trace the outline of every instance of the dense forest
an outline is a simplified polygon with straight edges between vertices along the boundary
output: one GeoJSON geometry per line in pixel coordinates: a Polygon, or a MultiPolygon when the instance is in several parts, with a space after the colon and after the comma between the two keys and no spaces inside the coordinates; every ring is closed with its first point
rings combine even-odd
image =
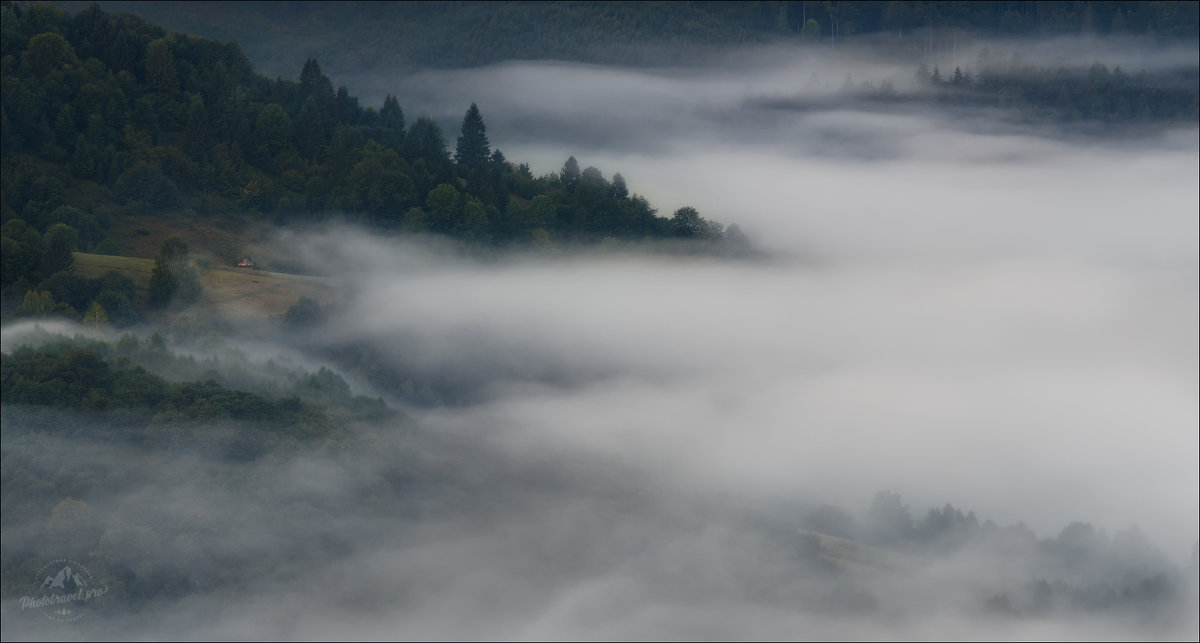
{"type": "MultiPolygon", "coordinates": [[[[613,238],[698,240],[744,252],[747,243],[734,226],[728,231],[687,206],[664,218],[617,173],[609,177],[568,157],[559,172],[535,178],[527,165],[512,163],[490,145],[481,110],[473,104],[467,109],[453,150],[438,123],[426,117],[408,123],[399,101],[390,95],[379,108],[363,107],[342,86],[336,89],[315,60],[305,61],[298,83],[256,75],[239,47],[165,31],[131,14],[109,14],[94,6],[73,16],[52,5],[3,5],[3,155],[4,292],[7,312],[23,302],[25,294],[44,292],[82,317],[92,304],[52,279],[69,266],[71,250],[118,254],[128,239],[114,239],[109,232],[114,218],[176,213],[232,229],[250,222],[290,223],[322,221],[334,216],[385,229],[446,235],[479,245],[552,243],[613,238]]],[[[219,257],[232,264],[240,257],[219,257]]]]}

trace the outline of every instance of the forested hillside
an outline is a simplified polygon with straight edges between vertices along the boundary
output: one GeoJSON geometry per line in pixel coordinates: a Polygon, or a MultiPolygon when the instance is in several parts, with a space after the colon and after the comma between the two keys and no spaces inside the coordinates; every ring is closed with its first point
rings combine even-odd
{"type": "MultiPolygon", "coordinates": [[[[608,237],[628,239],[685,239],[716,243],[726,241],[724,226],[704,220],[694,208],[682,208],[669,218],[659,216],[645,198],[630,192],[623,177],[566,159],[561,172],[535,177],[526,164],[514,164],[490,144],[481,108],[466,105],[460,133],[447,135],[432,118],[408,119],[398,98],[389,95],[378,108],[366,107],[323,73],[316,59],[302,63],[298,83],[258,75],[238,46],[167,31],[131,14],[110,14],[93,6],[73,16],[53,5],[3,5],[2,194],[5,310],[12,310],[27,293],[47,292],[60,304],[69,293],[48,281],[69,266],[71,250],[150,256],[175,225],[238,231],[253,223],[279,225],[340,219],[396,231],[448,235],[478,246],[596,241],[608,237]]],[[[232,265],[241,258],[237,244],[201,248],[232,265]]],[[[84,314],[88,302],[74,303],[74,314],[84,314]]],[[[732,248],[745,244],[732,229],[732,248]]]]}

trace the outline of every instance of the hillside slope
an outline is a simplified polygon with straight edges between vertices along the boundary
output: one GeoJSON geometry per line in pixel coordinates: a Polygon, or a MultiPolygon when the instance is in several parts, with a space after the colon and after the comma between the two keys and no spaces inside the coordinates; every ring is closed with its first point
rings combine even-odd
{"type": "MultiPolygon", "coordinates": [[[[341,286],[336,280],[323,277],[291,274],[244,268],[211,266],[200,274],[201,292],[197,305],[212,313],[234,317],[282,315],[303,296],[324,305],[337,302],[341,286]]],[[[114,271],[133,280],[140,293],[146,293],[154,265],[154,259],[110,256],[75,252],[75,272],[83,277],[98,278],[110,271],[114,271]]]]}

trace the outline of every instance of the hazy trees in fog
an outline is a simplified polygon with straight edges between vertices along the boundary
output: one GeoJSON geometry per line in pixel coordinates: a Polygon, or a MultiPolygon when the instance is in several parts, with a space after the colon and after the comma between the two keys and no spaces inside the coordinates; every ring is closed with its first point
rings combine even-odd
{"type": "Polygon", "coordinates": [[[560,181],[568,190],[573,189],[578,182],[581,176],[580,166],[574,156],[570,156],[564,164],[559,174],[560,181]]]}
{"type": "Polygon", "coordinates": [[[723,237],[723,227],[718,223],[704,219],[694,207],[686,206],[675,211],[670,222],[675,234],[682,237],[705,240],[717,240],[723,237]]]}
{"type": "MultiPolygon", "coordinates": [[[[937,101],[1004,109],[1025,121],[1071,123],[1086,122],[1114,124],[1143,124],[1157,121],[1193,125],[1200,116],[1196,84],[1181,73],[1167,71],[1127,73],[1118,66],[1110,70],[1104,63],[1096,62],[1086,69],[1062,67],[1040,67],[1006,60],[985,51],[974,69],[957,66],[947,79],[935,65],[932,72],[922,63],[915,75],[919,84],[935,91],[928,94],[937,101]]],[[[878,98],[889,99],[896,98],[865,84],[853,90],[878,98]]]]}
{"type": "Polygon", "coordinates": [[[876,495],[867,512],[865,528],[868,539],[872,542],[881,544],[886,543],[905,543],[913,537],[914,526],[909,507],[901,502],[901,497],[898,493],[887,491],[880,491],[876,495]]]}
{"type": "Polygon", "coordinates": [[[317,325],[322,321],[324,315],[318,303],[309,297],[300,297],[298,301],[286,311],[283,321],[284,326],[294,330],[308,329],[317,325]]]}
{"type": "Polygon", "coordinates": [[[610,189],[613,197],[619,200],[622,200],[629,197],[629,192],[624,178],[619,172],[614,174],[610,185],[610,189]]]}

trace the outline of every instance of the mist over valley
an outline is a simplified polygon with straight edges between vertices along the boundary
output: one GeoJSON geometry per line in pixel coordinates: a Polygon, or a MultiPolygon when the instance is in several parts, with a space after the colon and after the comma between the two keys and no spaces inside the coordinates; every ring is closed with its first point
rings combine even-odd
{"type": "MultiPolygon", "coordinates": [[[[881,36],[728,42],[681,62],[618,64],[610,58],[484,60],[473,66],[352,69],[340,53],[332,83],[313,62],[297,86],[244,75],[223,109],[257,114],[241,148],[236,117],[220,121],[206,73],[184,67],[202,40],[145,39],[175,53],[175,83],[97,72],[132,97],[151,81],[119,140],[85,117],[72,153],[58,123],[5,135],[2,632],[5,639],[1196,639],[1200,407],[1200,134],[1185,102],[1197,93],[1195,38],[1121,34],[1105,13],[1106,36],[964,35],[918,61],[881,36]],[[328,133],[289,139],[323,82],[342,110],[328,133]],[[1046,102],[1003,102],[1062,68],[1077,74],[1046,102]],[[119,173],[80,160],[93,138],[113,148],[119,173]],[[1075,91],[1104,81],[1093,106],[1075,91]],[[68,584],[104,591],[84,604],[68,584]],[[154,106],[158,130],[138,123],[154,106]],[[210,130],[196,135],[200,103],[210,130]]],[[[36,10],[4,5],[6,29],[20,17],[23,42],[5,34],[5,123],[24,117],[25,66],[37,66],[36,10]]],[[[174,14],[201,26],[203,6],[174,14]]]]}

